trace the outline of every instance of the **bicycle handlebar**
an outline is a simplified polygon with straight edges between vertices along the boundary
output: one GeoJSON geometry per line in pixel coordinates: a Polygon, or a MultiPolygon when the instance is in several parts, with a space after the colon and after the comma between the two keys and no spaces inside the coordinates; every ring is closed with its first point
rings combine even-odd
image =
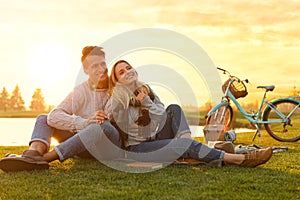
{"type": "MultiPolygon", "coordinates": [[[[230,72],[226,70],[219,67],[217,67],[218,70],[223,71],[224,74],[230,74],[228,75],[232,78],[234,76],[231,76],[230,72]]],[[[244,82],[249,83],[249,80],[248,79],[242,80],[241,80],[238,78],[235,80],[239,82],[244,82]]]]}
{"type": "Polygon", "coordinates": [[[217,69],[223,71],[224,73],[229,72],[227,70],[217,67],[217,69]]]}

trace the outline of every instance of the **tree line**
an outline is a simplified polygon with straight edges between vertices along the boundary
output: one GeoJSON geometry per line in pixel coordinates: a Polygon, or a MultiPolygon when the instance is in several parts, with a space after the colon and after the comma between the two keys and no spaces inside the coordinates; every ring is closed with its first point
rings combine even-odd
{"type": "MultiPolygon", "coordinates": [[[[26,111],[25,102],[22,97],[18,84],[17,83],[14,89],[11,93],[11,95],[7,90],[5,86],[4,86],[1,93],[0,94],[0,111],[26,111]]],[[[44,111],[46,110],[46,106],[44,98],[42,92],[41,88],[36,88],[32,96],[32,99],[30,104],[29,109],[33,111],[44,111]]]]}

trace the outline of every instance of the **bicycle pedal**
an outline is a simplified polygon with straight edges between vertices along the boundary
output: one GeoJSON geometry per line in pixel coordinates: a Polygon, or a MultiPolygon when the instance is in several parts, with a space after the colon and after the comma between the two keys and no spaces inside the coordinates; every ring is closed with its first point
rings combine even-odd
{"type": "Polygon", "coordinates": [[[261,133],[258,133],[258,137],[261,137],[261,133]]]}

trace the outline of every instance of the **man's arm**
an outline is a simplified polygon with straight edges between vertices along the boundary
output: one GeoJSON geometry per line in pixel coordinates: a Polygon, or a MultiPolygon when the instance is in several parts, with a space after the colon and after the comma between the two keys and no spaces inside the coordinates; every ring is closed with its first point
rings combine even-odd
{"type": "Polygon", "coordinates": [[[74,96],[74,91],[72,91],[59,105],[50,112],[47,118],[47,123],[51,126],[58,129],[63,130],[68,130],[74,132],[76,132],[83,129],[88,119],[83,118],[82,116],[78,116],[74,115],[76,111],[76,108],[81,105],[80,99],[76,99],[74,96]]]}
{"type": "Polygon", "coordinates": [[[103,110],[103,105],[96,103],[99,102],[107,102],[108,96],[104,95],[103,96],[103,92],[99,92],[91,91],[87,83],[83,83],[75,88],[58,106],[49,113],[47,122],[51,126],[55,128],[63,130],[67,130],[77,132],[81,130],[87,126],[92,123],[97,123],[101,124],[107,117],[106,113],[103,110]]]}

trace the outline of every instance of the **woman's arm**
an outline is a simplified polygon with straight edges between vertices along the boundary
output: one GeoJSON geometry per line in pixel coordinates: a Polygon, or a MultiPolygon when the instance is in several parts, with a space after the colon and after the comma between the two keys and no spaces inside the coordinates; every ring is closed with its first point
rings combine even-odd
{"type": "Polygon", "coordinates": [[[154,97],[153,101],[148,94],[143,101],[142,99],[142,103],[141,101],[142,106],[147,107],[149,109],[149,113],[155,116],[160,116],[164,115],[165,111],[164,105],[160,100],[158,96],[151,90],[153,96],[152,98],[154,97]]]}

